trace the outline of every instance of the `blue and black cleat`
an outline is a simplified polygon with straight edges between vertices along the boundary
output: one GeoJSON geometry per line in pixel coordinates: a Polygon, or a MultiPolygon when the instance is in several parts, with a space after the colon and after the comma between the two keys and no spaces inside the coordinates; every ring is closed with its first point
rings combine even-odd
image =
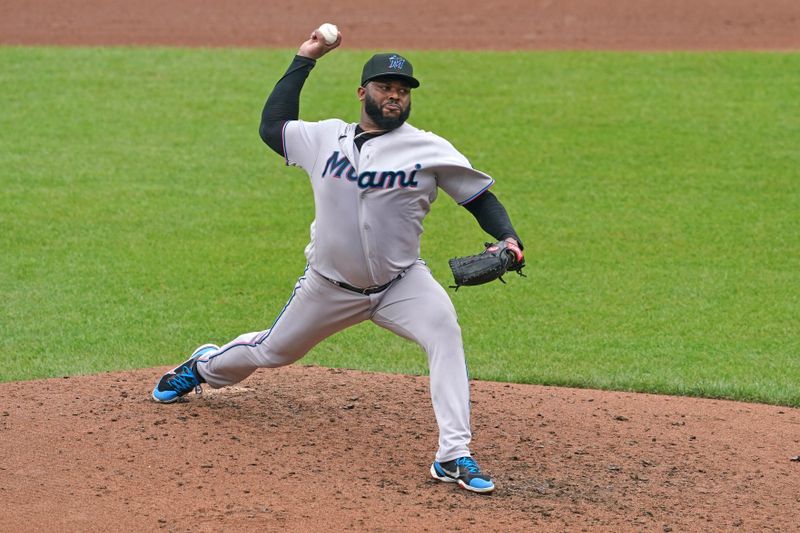
{"type": "Polygon", "coordinates": [[[478,493],[490,493],[495,489],[493,481],[487,476],[481,473],[480,469],[475,460],[470,457],[461,457],[453,460],[440,463],[435,460],[431,466],[430,473],[433,478],[444,482],[455,483],[467,490],[478,493]]]}
{"type": "Polygon", "coordinates": [[[201,391],[201,385],[204,381],[201,376],[197,373],[196,366],[196,362],[198,358],[205,354],[219,349],[218,345],[210,344],[206,344],[197,348],[191,355],[189,359],[172,370],[163,375],[159,382],[153,390],[152,395],[153,399],[160,403],[172,403],[193,390],[201,391]]]}

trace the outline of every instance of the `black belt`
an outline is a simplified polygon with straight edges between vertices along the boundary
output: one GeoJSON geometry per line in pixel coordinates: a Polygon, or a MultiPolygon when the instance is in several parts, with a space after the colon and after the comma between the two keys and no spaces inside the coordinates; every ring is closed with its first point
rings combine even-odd
{"type": "Polygon", "coordinates": [[[326,280],[337,286],[350,291],[364,295],[370,295],[382,292],[388,288],[394,282],[404,276],[405,271],[387,283],[379,286],[374,286],[363,288],[356,287],[352,285],[323,276],[326,280]]]}

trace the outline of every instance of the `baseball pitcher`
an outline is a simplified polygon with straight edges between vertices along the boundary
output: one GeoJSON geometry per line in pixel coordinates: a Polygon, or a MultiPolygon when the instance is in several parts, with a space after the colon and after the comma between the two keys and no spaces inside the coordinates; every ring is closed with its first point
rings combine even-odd
{"type": "Polygon", "coordinates": [[[469,381],[460,329],[451,299],[420,258],[421,225],[440,189],[473,214],[482,228],[500,242],[488,246],[482,256],[502,259],[502,270],[479,282],[495,279],[506,270],[519,270],[524,263],[522,246],[503,206],[489,190],[494,182],[490,176],[471,167],[469,161],[446,140],[409,124],[412,91],[421,86],[408,59],[396,53],[376,54],[364,65],[357,93],[361,117],[357,124],[336,119],[308,122],[299,119],[300,92],[316,61],[341,44],[342,35],[329,45],[317,29],[301,45],[293,61],[268,98],[263,111],[260,132],[263,141],[290,165],[300,167],[308,176],[315,203],[315,215],[306,249],[307,267],[298,280],[289,299],[268,330],[244,334],[221,347],[208,343],[196,349],[189,359],[162,377],[151,394],[157,402],[170,404],[205,382],[214,389],[239,383],[259,368],[279,367],[297,361],[322,340],[350,326],[368,320],[420,345],[428,355],[433,409],[439,429],[438,448],[429,473],[435,478],[481,494],[494,490],[493,480],[481,471],[468,449],[471,439],[469,381]]]}

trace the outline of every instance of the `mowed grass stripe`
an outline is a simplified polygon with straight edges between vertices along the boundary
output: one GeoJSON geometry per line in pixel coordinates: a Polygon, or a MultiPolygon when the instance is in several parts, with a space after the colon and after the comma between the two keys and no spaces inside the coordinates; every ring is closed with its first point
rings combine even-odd
{"type": "MultiPolygon", "coordinates": [[[[665,54],[565,52],[511,53],[410,52],[423,86],[414,93],[413,125],[445,135],[479,167],[497,178],[495,189],[524,239],[529,266],[526,280],[509,275],[508,284],[463,289],[454,295],[473,378],[696,395],[800,405],[800,221],[800,55],[776,53],[687,53],[665,54]]],[[[303,171],[287,167],[259,141],[257,130],[264,99],[289,62],[294,51],[0,47],[0,246],[0,332],[4,345],[1,381],[172,364],[202,341],[223,342],[242,332],[265,329],[283,306],[306,262],[302,254],[314,210],[303,171]]],[[[426,357],[417,347],[367,323],[329,339],[306,356],[305,363],[396,372],[426,373],[426,357]]],[[[354,122],[359,117],[355,89],[367,51],[338,50],[318,63],[304,90],[300,113],[311,120],[337,116],[354,122]]],[[[470,216],[442,193],[426,222],[422,253],[439,281],[450,284],[447,258],[477,251],[485,237],[470,216]]]]}

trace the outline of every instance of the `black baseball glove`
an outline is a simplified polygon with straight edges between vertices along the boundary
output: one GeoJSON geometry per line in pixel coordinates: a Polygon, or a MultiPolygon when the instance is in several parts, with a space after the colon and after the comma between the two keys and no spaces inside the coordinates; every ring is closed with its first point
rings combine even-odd
{"type": "Polygon", "coordinates": [[[514,241],[500,241],[494,244],[486,243],[486,248],[481,254],[450,259],[449,264],[454,276],[455,285],[450,287],[457,289],[463,285],[471,286],[484,284],[498,279],[505,284],[502,276],[508,271],[514,271],[523,277],[522,268],[526,265],[522,251],[514,241]]]}

